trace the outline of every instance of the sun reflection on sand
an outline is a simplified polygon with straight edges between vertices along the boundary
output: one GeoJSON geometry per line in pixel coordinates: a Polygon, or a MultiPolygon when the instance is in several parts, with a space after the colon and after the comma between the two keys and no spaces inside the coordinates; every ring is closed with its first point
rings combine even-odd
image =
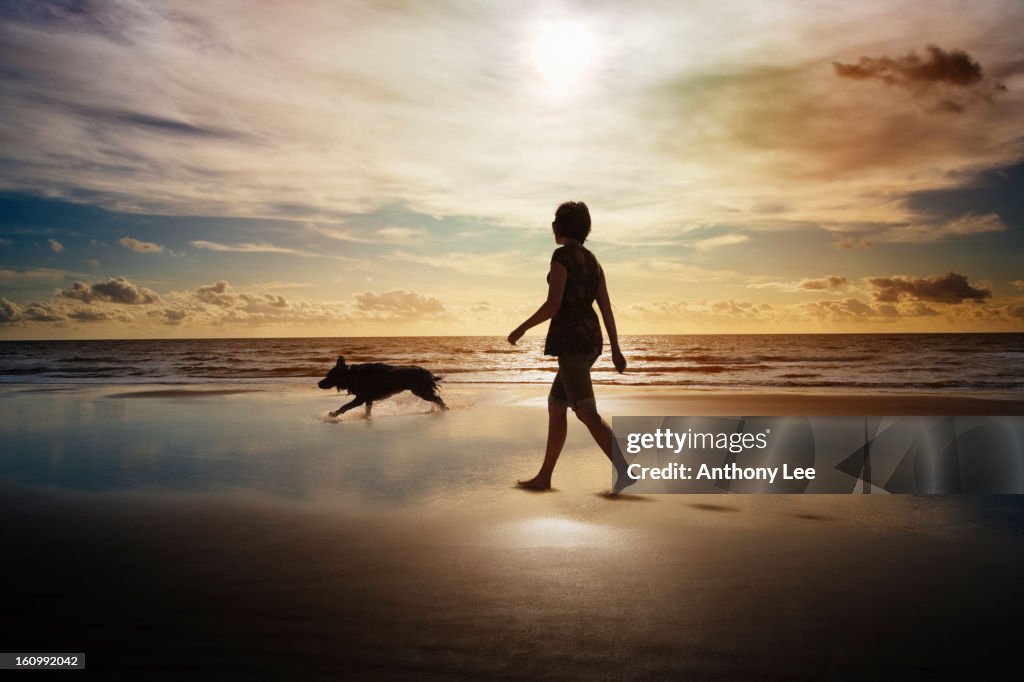
{"type": "Polygon", "coordinates": [[[543,547],[547,546],[568,547],[589,547],[610,545],[621,539],[622,530],[611,527],[557,516],[541,516],[498,525],[493,528],[494,535],[505,545],[525,547],[543,547]]]}

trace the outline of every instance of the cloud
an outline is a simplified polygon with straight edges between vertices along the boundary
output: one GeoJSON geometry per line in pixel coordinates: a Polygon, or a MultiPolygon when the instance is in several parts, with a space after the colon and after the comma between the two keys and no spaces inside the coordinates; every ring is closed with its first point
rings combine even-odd
{"type": "Polygon", "coordinates": [[[78,322],[96,322],[115,319],[123,319],[115,313],[101,310],[78,309],[66,313],[67,317],[78,322]]]}
{"type": "MultiPolygon", "coordinates": [[[[963,182],[963,172],[1019,157],[1019,103],[1011,95],[959,117],[964,124],[950,129],[919,121],[894,102],[864,102],[829,64],[838,55],[859,53],[867,35],[876,44],[919,44],[950,34],[947,15],[919,4],[856,3],[819,13],[783,0],[770,19],[741,2],[704,4],[695,23],[692,11],[662,3],[601,4],[588,8],[587,19],[601,36],[600,58],[570,106],[547,99],[526,55],[539,27],[531,12],[507,3],[441,3],[429,10],[414,3],[339,3],[259,4],[243,13],[219,3],[199,3],[184,10],[161,3],[90,3],[73,12],[65,3],[21,3],[0,22],[3,43],[0,136],[5,141],[0,186],[137,212],[314,220],[327,216],[364,214],[396,203],[430,216],[467,216],[517,228],[541,224],[539,206],[549,211],[553,193],[580,191],[602,199],[594,208],[602,239],[677,238],[692,224],[711,224],[750,210],[752,231],[784,220],[825,226],[856,211],[892,215],[893,205],[843,207],[830,198],[891,195],[963,182]],[[279,39],[282,33],[303,36],[301,50],[279,39]],[[830,183],[828,193],[807,178],[830,183]]],[[[1020,12],[1018,0],[993,0],[960,8],[956,32],[985,48],[986,70],[1001,74],[1015,63],[1020,12]]],[[[933,77],[944,88],[979,91],[982,85],[956,86],[957,51],[926,52],[913,69],[902,56],[890,60],[901,78],[933,77]]],[[[348,241],[415,242],[419,232],[382,232],[340,227],[334,238],[348,241]]]]}
{"type": "Polygon", "coordinates": [[[5,238],[0,238],[0,246],[10,246],[13,242],[9,239],[5,238]]]}
{"type": "Polygon", "coordinates": [[[855,323],[859,324],[878,323],[890,324],[912,318],[927,318],[938,317],[944,313],[920,301],[902,301],[897,303],[879,302],[867,302],[854,297],[814,301],[804,301],[794,305],[789,311],[796,318],[801,317],[836,323],[855,323]]]}
{"type": "Polygon", "coordinates": [[[969,321],[985,320],[994,324],[995,328],[1014,330],[1013,312],[1024,307],[1024,300],[1006,299],[998,305],[974,306],[966,308],[950,304],[932,304],[917,300],[905,299],[894,302],[870,301],[854,295],[839,298],[808,300],[782,305],[772,305],[739,300],[658,301],[633,303],[622,310],[624,320],[632,327],[654,323],[656,328],[670,328],[684,334],[686,329],[707,329],[720,330],[732,328],[760,333],[773,327],[791,332],[816,332],[839,329],[849,331],[869,329],[875,331],[900,329],[909,330],[933,329],[944,324],[947,331],[965,330],[969,321]]]}
{"type": "Polygon", "coordinates": [[[1024,290],[1024,280],[1015,280],[1010,282],[1011,285],[1020,290],[1024,290]]]}
{"type": "Polygon", "coordinates": [[[427,231],[421,228],[389,227],[358,231],[348,228],[329,227],[312,223],[309,228],[318,234],[335,240],[355,243],[374,244],[396,244],[412,242],[417,242],[427,237],[427,231]]]}
{"type": "Polygon", "coordinates": [[[255,289],[281,289],[304,288],[308,288],[313,286],[313,284],[309,282],[280,281],[275,280],[262,282],[256,282],[249,285],[248,286],[255,289]]]}
{"type": "Polygon", "coordinates": [[[814,279],[802,279],[796,285],[798,289],[809,290],[823,290],[840,288],[846,284],[848,280],[844,277],[835,275],[822,278],[814,279]]]}
{"type": "Polygon", "coordinates": [[[159,114],[125,110],[110,109],[85,105],[72,105],[79,115],[98,123],[121,124],[142,130],[201,140],[218,139],[229,140],[247,140],[251,137],[242,131],[169,118],[159,114]]]}
{"type": "Polygon", "coordinates": [[[823,291],[837,289],[841,288],[847,285],[848,281],[846,277],[834,275],[831,275],[820,278],[806,278],[792,282],[774,282],[752,283],[747,285],[748,288],[757,289],[773,289],[790,292],[809,291],[823,291]]]}
{"type": "Polygon", "coordinates": [[[729,325],[735,325],[747,322],[767,321],[774,318],[775,312],[772,305],[741,300],[722,300],[714,301],[701,300],[697,301],[668,301],[636,302],[626,307],[625,315],[641,320],[659,322],[685,320],[696,322],[708,322],[729,325]]]}
{"type": "Polygon", "coordinates": [[[858,248],[868,249],[869,250],[874,248],[875,244],[873,241],[864,239],[859,240],[841,235],[842,234],[835,234],[832,236],[836,239],[835,246],[836,248],[842,250],[852,250],[858,248]]]}
{"type": "Polygon", "coordinates": [[[992,213],[983,214],[967,214],[954,219],[940,222],[918,222],[906,225],[890,227],[874,238],[887,242],[901,242],[905,243],[928,242],[950,237],[961,237],[987,233],[1001,232],[1006,231],[1007,227],[999,215],[992,213]]]}
{"type": "Polygon", "coordinates": [[[833,63],[835,74],[842,78],[858,80],[876,80],[912,91],[918,97],[930,96],[930,106],[933,110],[961,114],[975,101],[991,102],[994,94],[1007,90],[1003,82],[984,79],[981,65],[963,50],[946,51],[935,45],[928,45],[928,57],[923,59],[912,51],[903,57],[893,58],[886,56],[879,58],[862,57],[856,64],[833,63]]]}
{"type": "Polygon", "coordinates": [[[444,305],[436,298],[425,296],[415,291],[395,290],[379,294],[371,292],[363,292],[355,296],[355,304],[357,309],[377,314],[385,313],[402,317],[407,316],[416,316],[426,314],[439,314],[445,311],[444,305]]]}
{"type": "Polygon", "coordinates": [[[124,236],[119,241],[122,246],[132,251],[139,253],[158,253],[163,252],[164,246],[154,243],[141,241],[129,236],[124,236]]]}
{"type": "Polygon", "coordinates": [[[522,272],[523,267],[534,265],[542,268],[548,261],[548,255],[541,252],[531,253],[517,250],[511,251],[505,250],[479,253],[465,252],[451,252],[435,255],[403,251],[392,252],[388,257],[395,261],[425,265],[432,268],[450,270],[464,274],[480,276],[507,277],[515,276],[522,272]]]}
{"type": "Polygon", "coordinates": [[[13,302],[2,296],[0,296],[0,323],[9,323],[17,321],[21,319],[21,310],[19,306],[13,302]]]}
{"type": "Polygon", "coordinates": [[[234,305],[236,301],[236,297],[228,292],[229,285],[227,281],[222,280],[210,285],[200,286],[195,292],[196,298],[205,303],[220,306],[229,307],[234,305]]]}
{"type": "Polygon", "coordinates": [[[965,275],[951,272],[942,275],[921,278],[906,276],[868,278],[867,283],[874,289],[873,296],[877,302],[893,303],[906,298],[912,300],[951,304],[957,304],[967,301],[979,302],[992,297],[990,289],[975,288],[969,284],[965,275]]]}
{"type": "Polygon", "coordinates": [[[738,234],[727,234],[723,235],[699,240],[693,243],[694,248],[700,251],[705,251],[718,248],[742,243],[749,240],[749,236],[738,234]]]}
{"type": "Polygon", "coordinates": [[[186,321],[190,317],[190,313],[186,310],[182,309],[165,309],[161,311],[157,311],[158,315],[162,317],[167,325],[179,325],[186,321]]]}
{"type": "Polygon", "coordinates": [[[816,301],[807,301],[800,304],[803,309],[815,317],[821,317],[837,321],[852,318],[859,318],[872,317],[878,314],[874,307],[856,298],[850,297],[845,299],[816,301]]]}
{"type": "MultiPolygon", "coordinates": [[[[130,323],[133,335],[148,327],[156,332],[169,326],[189,329],[197,333],[236,328],[239,333],[256,328],[275,328],[284,331],[337,329],[340,324],[351,330],[391,331],[394,324],[438,324],[451,319],[452,314],[440,299],[412,290],[397,290],[382,292],[365,291],[343,301],[291,300],[279,294],[236,290],[224,279],[186,291],[172,291],[162,295],[134,284],[124,278],[109,278],[91,285],[81,282],[56,292],[51,300],[20,303],[0,296],[0,323],[8,326],[39,327],[56,324],[66,327],[70,324],[103,324],[108,333],[116,333],[130,323]]],[[[490,310],[489,304],[481,302],[474,309],[476,314],[487,314],[490,310]]]]}
{"type": "Polygon", "coordinates": [[[152,304],[160,302],[160,297],[155,291],[133,284],[124,277],[110,278],[88,285],[80,281],[74,282],[71,286],[60,291],[59,296],[64,298],[77,300],[84,303],[105,302],[132,305],[152,304]]]}
{"type": "Polygon", "coordinates": [[[51,302],[43,302],[31,302],[22,310],[22,316],[25,320],[35,322],[61,322],[67,319],[63,310],[51,302]]]}
{"type": "Polygon", "coordinates": [[[927,47],[928,56],[925,60],[912,51],[905,56],[893,59],[886,56],[879,58],[862,57],[857,64],[845,64],[833,61],[833,66],[838,76],[857,80],[878,79],[889,84],[910,87],[923,83],[946,83],[962,87],[978,84],[983,78],[981,66],[964,51],[955,49],[948,52],[935,45],[931,45],[927,47]]]}
{"type": "Polygon", "coordinates": [[[47,279],[58,279],[70,274],[63,270],[44,268],[30,268],[20,269],[0,268],[0,281],[42,280],[47,279]]]}
{"type": "Polygon", "coordinates": [[[376,231],[385,241],[404,241],[417,240],[427,235],[425,230],[416,228],[394,227],[385,227],[376,231]]]}
{"type": "Polygon", "coordinates": [[[270,253],[287,254],[311,257],[320,257],[320,254],[285,247],[281,247],[266,243],[250,243],[230,244],[201,240],[194,240],[190,242],[192,246],[202,249],[223,252],[256,253],[270,253]]]}
{"type": "Polygon", "coordinates": [[[47,241],[50,249],[54,252],[58,253],[64,250],[64,246],[58,241],[50,237],[47,241]]]}
{"type": "Polygon", "coordinates": [[[662,283],[668,281],[682,283],[738,283],[749,279],[748,275],[731,270],[717,270],[678,261],[658,258],[626,261],[605,265],[606,270],[614,269],[616,278],[627,278],[645,280],[654,280],[662,283]]]}

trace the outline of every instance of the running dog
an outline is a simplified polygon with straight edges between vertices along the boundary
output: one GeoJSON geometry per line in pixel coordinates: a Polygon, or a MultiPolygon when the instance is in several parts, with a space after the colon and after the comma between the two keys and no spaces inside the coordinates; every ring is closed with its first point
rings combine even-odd
{"type": "Polygon", "coordinates": [[[442,377],[434,376],[429,370],[416,366],[394,366],[382,363],[370,363],[346,365],[344,358],[339,356],[337,363],[318,384],[319,388],[324,389],[336,388],[340,392],[343,388],[351,395],[355,396],[354,400],[329,413],[331,417],[335,417],[361,405],[365,405],[366,417],[370,416],[373,402],[384,399],[406,390],[411,391],[414,395],[437,405],[443,410],[449,409],[438,394],[438,384],[442,377]]]}

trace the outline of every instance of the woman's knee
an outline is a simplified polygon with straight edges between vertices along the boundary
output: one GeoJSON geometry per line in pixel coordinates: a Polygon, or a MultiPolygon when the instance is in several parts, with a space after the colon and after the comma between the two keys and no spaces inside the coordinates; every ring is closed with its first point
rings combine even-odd
{"type": "Polygon", "coordinates": [[[596,405],[580,405],[578,404],[575,411],[577,419],[583,423],[589,425],[593,423],[597,423],[601,421],[601,417],[596,409],[596,405]]]}
{"type": "Polygon", "coordinates": [[[565,419],[567,414],[568,405],[563,403],[553,401],[549,401],[548,406],[548,414],[552,417],[565,419]]]}

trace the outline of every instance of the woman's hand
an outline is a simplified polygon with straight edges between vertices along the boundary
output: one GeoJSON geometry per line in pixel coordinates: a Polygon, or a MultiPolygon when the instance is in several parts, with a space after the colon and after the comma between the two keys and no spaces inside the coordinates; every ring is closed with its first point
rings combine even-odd
{"type": "Polygon", "coordinates": [[[624,372],[627,366],[627,363],[619,347],[612,348],[612,359],[615,368],[620,374],[624,372]]]}
{"type": "Polygon", "coordinates": [[[508,335],[507,340],[511,345],[516,345],[518,340],[524,335],[525,331],[522,327],[518,327],[508,335]]]}

